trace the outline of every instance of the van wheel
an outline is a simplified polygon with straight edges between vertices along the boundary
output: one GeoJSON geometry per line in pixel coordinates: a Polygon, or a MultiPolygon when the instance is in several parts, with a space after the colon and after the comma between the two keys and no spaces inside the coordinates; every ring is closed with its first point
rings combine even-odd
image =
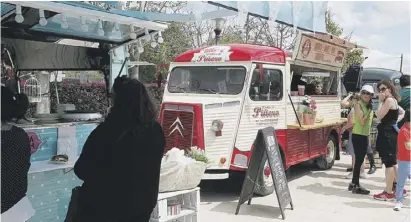
{"type": "Polygon", "coordinates": [[[335,158],[336,160],[337,144],[336,139],[333,135],[329,135],[327,145],[327,151],[325,156],[319,157],[316,161],[318,168],[322,169],[323,170],[327,170],[331,168],[334,164],[335,158]]]}
{"type": "Polygon", "coordinates": [[[269,166],[268,161],[266,154],[264,154],[263,158],[260,165],[260,170],[259,174],[257,178],[257,182],[255,187],[254,194],[258,196],[266,196],[272,194],[274,191],[274,184],[273,180],[269,166]]]}

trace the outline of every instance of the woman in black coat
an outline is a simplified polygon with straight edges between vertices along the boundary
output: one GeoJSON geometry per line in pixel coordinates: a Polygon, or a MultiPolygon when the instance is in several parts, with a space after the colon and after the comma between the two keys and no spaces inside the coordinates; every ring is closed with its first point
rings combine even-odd
{"type": "Polygon", "coordinates": [[[137,80],[122,76],[115,79],[113,90],[113,105],[106,119],[90,134],[76,163],[74,169],[75,174],[84,182],[80,190],[79,212],[74,221],[79,222],[97,221],[102,222],[148,222],[151,214],[157,202],[161,161],[164,152],[165,140],[162,128],[156,120],[157,115],[144,85],[137,80]]]}

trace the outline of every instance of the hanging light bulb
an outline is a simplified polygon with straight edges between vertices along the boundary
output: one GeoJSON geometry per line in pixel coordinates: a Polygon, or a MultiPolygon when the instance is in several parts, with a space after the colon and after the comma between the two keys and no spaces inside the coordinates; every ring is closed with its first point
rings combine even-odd
{"type": "Polygon", "coordinates": [[[157,47],[157,43],[155,39],[155,36],[154,35],[156,34],[152,33],[151,36],[151,40],[152,40],[150,45],[151,45],[152,48],[156,48],[157,47]]]}
{"type": "Polygon", "coordinates": [[[46,17],[45,19],[44,11],[45,10],[41,9],[39,11],[39,18],[40,16],[39,24],[42,26],[46,26],[47,24],[48,23],[46,17]]]}
{"type": "Polygon", "coordinates": [[[68,24],[66,18],[64,14],[61,14],[61,28],[63,29],[67,29],[68,28],[68,24]]]}
{"type": "Polygon", "coordinates": [[[98,23],[98,28],[99,26],[98,31],[98,35],[100,36],[104,36],[104,32],[102,22],[102,20],[99,20],[98,23]]]}
{"type": "Polygon", "coordinates": [[[134,30],[134,26],[132,25],[130,25],[130,38],[132,39],[136,39],[137,37],[137,36],[134,30]]]}
{"type": "Polygon", "coordinates": [[[16,5],[16,12],[15,21],[18,23],[23,23],[24,19],[23,15],[22,17],[22,12],[21,5],[16,5]]]}
{"type": "Polygon", "coordinates": [[[86,24],[86,20],[82,15],[81,17],[81,28],[84,32],[88,32],[88,25],[86,24]]]}
{"type": "Polygon", "coordinates": [[[143,37],[145,41],[149,42],[151,39],[151,35],[150,37],[149,31],[146,27],[145,29],[145,36],[143,37]]]}
{"type": "Polygon", "coordinates": [[[158,33],[158,41],[157,39],[158,43],[162,44],[164,41],[163,36],[162,38],[162,33],[160,30],[158,33]]]}
{"type": "Polygon", "coordinates": [[[138,41],[138,51],[139,53],[143,53],[144,52],[144,48],[141,40],[140,38],[138,41]]]}

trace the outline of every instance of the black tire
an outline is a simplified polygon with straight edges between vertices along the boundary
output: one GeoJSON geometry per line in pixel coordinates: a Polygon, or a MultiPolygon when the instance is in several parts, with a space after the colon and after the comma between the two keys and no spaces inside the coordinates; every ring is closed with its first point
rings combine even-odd
{"type": "Polygon", "coordinates": [[[319,157],[316,161],[317,166],[322,170],[327,170],[331,168],[334,164],[337,154],[338,151],[337,140],[334,136],[330,134],[328,137],[327,146],[327,153],[325,156],[319,157]],[[332,147],[329,147],[329,145],[332,145],[332,147]],[[329,157],[327,161],[327,156],[329,157]],[[332,154],[331,151],[331,150],[333,150],[332,154]]]}
{"type": "MultiPolygon", "coordinates": [[[[275,188],[274,187],[274,182],[269,186],[266,185],[264,176],[265,178],[264,172],[265,164],[269,162],[268,161],[266,154],[264,154],[263,158],[260,164],[260,168],[258,177],[257,178],[257,182],[255,187],[254,194],[257,196],[265,196],[269,195],[273,193],[275,188]]],[[[272,178],[270,174],[271,180],[272,178]]]]}

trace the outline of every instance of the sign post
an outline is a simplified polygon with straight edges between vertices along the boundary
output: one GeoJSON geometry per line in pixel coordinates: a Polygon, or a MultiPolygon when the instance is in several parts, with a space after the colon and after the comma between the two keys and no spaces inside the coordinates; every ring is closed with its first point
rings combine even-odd
{"type": "Polygon", "coordinates": [[[248,201],[248,205],[250,205],[254,194],[255,186],[259,186],[256,181],[260,171],[261,162],[265,154],[268,160],[277,198],[281,212],[283,220],[285,219],[285,208],[290,204],[291,209],[293,210],[293,205],[283,164],[278,144],[278,141],[273,127],[268,127],[258,131],[257,137],[255,141],[255,145],[251,157],[249,165],[243,185],[235,214],[238,214],[242,204],[248,201]]]}

